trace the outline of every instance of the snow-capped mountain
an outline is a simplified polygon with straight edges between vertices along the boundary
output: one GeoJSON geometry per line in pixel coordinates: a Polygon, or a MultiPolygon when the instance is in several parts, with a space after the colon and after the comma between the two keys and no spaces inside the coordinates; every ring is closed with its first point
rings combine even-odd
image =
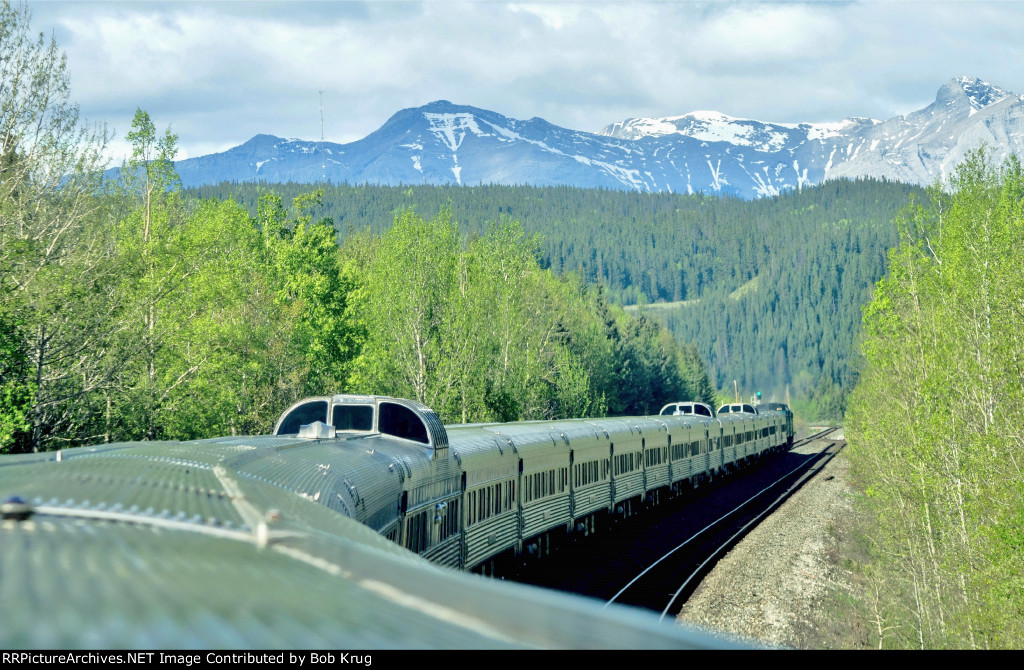
{"type": "Polygon", "coordinates": [[[180,161],[176,166],[185,186],[230,181],[319,181],[385,184],[508,184],[565,185],[649,191],[700,192],[749,197],[771,196],[830,178],[868,176],[925,184],[947,177],[967,152],[985,142],[999,159],[1010,153],[1024,154],[1024,98],[972,77],[959,77],[941,87],[934,103],[917,112],[885,121],[852,117],[835,123],[771,123],[731,117],[717,112],[695,112],[675,117],[632,119],[610,125],[595,134],[561,128],[538,118],[522,121],[481,109],[438,101],[419,108],[401,110],[367,138],[344,145],[258,136],[227,152],[180,161]]]}

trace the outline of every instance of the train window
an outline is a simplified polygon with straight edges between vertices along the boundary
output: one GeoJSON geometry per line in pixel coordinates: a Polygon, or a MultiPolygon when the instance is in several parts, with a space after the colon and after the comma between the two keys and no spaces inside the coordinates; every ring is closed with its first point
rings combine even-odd
{"type": "Polygon", "coordinates": [[[696,414],[707,416],[711,416],[711,412],[710,409],[702,405],[695,405],[696,414]]]}
{"type": "Polygon", "coordinates": [[[393,403],[382,402],[380,406],[379,429],[381,433],[422,443],[429,444],[429,439],[425,425],[412,410],[404,406],[393,403]]]}
{"type": "Polygon", "coordinates": [[[442,518],[441,528],[439,534],[439,541],[444,540],[458,532],[458,500],[454,499],[447,502],[446,514],[442,518]]]}
{"type": "Polygon", "coordinates": [[[320,400],[303,403],[293,409],[282,422],[276,434],[297,434],[301,426],[318,421],[326,422],[328,404],[326,400],[320,400]]]}
{"type": "Polygon", "coordinates": [[[368,431],[372,430],[373,418],[374,409],[372,405],[361,405],[339,404],[333,407],[332,424],[338,430],[345,430],[368,431]]]}
{"type": "Polygon", "coordinates": [[[407,548],[413,552],[418,553],[426,549],[429,544],[429,529],[427,516],[430,511],[426,511],[417,514],[409,519],[407,529],[407,548]]]}

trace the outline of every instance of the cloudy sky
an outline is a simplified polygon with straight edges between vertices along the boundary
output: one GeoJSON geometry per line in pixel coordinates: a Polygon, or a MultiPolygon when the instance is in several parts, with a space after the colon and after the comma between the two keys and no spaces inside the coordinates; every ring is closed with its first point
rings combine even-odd
{"type": "Polygon", "coordinates": [[[437,0],[422,2],[50,2],[30,0],[34,29],[54,36],[67,54],[74,98],[89,121],[104,121],[117,133],[111,155],[119,161],[135,108],[147,109],[160,129],[170,125],[179,136],[180,158],[225,150],[261,133],[315,140],[320,137],[320,89],[323,93],[325,136],[329,141],[349,142],[372,132],[400,109],[445,99],[524,119],[538,116],[563,127],[591,131],[628,117],[677,115],[696,110],[714,110],[735,116],[782,122],[825,122],[854,115],[886,119],[926,106],[946,79],[969,74],[1015,92],[1024,94],[1024,2],[607,2],[460,2],[437,0]]]}

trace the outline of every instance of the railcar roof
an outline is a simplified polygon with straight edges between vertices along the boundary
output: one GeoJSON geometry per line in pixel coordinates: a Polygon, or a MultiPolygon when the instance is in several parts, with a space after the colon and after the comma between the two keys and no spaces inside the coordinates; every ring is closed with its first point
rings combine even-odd
{"type": "MultiPolygon", "coordinates": [[[[658,624],[655,616],[627,608],[600,609],[585,599],[490,580],[434,566],[360,524],[273,483],[233,472],[231,462],[260,451],[259,438],[232,438],[226,441],[129,443],[63,451],[58,462],[55,453],[0,458],[0,497],[25,499],[25,515],[14,517],[8,501],[0,527],[0,550],[5,566],[0,578],[5,607],[19,613],[0,626],[2,648],[357,648],[462,648],[563,647],[677,648],[722,646],[722,642],[698,632],[658,624]]],[[[277,438],[265,441],[266,451],[288,459],[301,448],[272,450],[297,441],[277,438]]]]}

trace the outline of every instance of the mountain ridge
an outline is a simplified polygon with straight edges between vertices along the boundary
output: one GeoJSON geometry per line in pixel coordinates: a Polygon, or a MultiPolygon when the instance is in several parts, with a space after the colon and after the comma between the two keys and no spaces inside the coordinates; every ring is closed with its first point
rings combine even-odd
{"type": "Polygon", "coordinates": [[[279,181],[386,184],[391,185],[440,184],[478,185],[491,184],[592,187],[657,192],[707,193],[749,198],[768,197],[834,178],[875,177],[923,185],[946,179],[968,151],[986,143],[999,160],[1011,153],[1024,154],[1024,98],[974,77],[956,77],[942,84],[930,106],[886,120],[852,117],[826,123],[777,123],[734,117],[716,111],[697,111],[671,117],[633,118],[607,125],[595,134],[563,128],[537,117],[522,121],[488,110],[443,100],[397,111],[379,128],[362,139],[347,144],[287,139],[263,133],[228,151],[179,161],[176,166],[185,186],[226,182],[279,181]]]}

